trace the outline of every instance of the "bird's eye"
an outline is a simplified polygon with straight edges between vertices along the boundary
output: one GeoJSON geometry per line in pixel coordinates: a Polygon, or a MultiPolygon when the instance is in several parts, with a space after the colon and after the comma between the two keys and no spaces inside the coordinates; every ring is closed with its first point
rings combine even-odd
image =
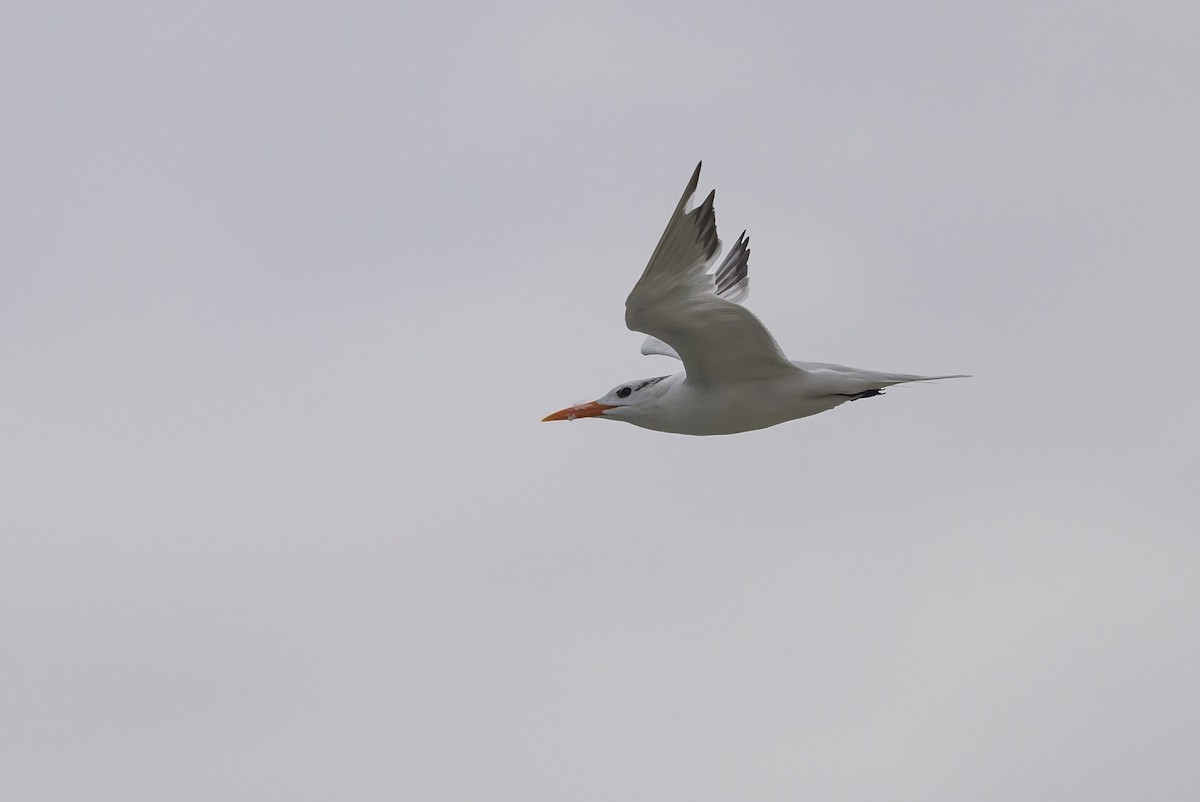
{"type": "Polygon", "coordinates": [[[631,394],[632,390],[630,387],[626,386],[621,388],[617,391],[616,395],[621,398],[626,398],[631,394]]]}

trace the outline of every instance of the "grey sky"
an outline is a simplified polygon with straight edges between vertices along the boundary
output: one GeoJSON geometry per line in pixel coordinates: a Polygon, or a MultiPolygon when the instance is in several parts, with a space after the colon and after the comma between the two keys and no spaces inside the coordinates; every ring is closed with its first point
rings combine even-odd
{"type": "Polygon", "coordinates": [[[1,25],[0,411],[0,791],[11,800],[934,800],[1193,799],[1200,781],[1200,601],[1197,259],[1200,254],[1196,10],[1187,3],[538,4],[487,5],[231,3],[18,5],[1,25]],[[542,426],[540,416],[631,379],[674,371],[673,361],[639,356],[621,307],[698,158],[727,244],[745,227],[753,239],[751,306],[792,358],[916,373],[975,373],[974,379],[907,388],[777,428],[725,438],[686,438],[593,421],[542,426]]]}

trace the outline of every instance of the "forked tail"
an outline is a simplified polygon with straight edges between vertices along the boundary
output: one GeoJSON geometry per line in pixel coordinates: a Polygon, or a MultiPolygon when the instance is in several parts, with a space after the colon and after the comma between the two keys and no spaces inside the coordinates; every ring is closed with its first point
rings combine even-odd
{"type": "Polygon", "coordinates": [[[932,376],[879,372],[826,363],[808,363],[794,362],[796,366],[809,373],[815,382],[826,387],[830,394],[846,396],[850,401],[881,394],[884,388],[904,383],[923,382],[957,378],[970,378],[968,374],[957,374],[932,376]]]}

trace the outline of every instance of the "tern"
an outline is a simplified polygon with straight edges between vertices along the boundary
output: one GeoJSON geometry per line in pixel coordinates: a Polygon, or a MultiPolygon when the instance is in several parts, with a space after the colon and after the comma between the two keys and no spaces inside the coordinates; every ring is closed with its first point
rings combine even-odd
{"type": "Polygon", "coordinates": [[[721,251],[714,214],[715,188],[697,208],[691,208],[703,163],[697,166],[644,271],[625,302],[627,328],[649,335],[640,352],[680,358],[685,370],[671,375],[624,382],[593,402],[577,404],[546,416],[543,421],[573,420],[587,417],[623,421],[651,430],[690,435],[724,435],[756,430],[827,411],[846,402],[881,395],[887,387],[903,383],[967,377],[962,375],[927,376],[870,371],[835,364],[789,361],[762,322],[742,304],[748,294],[749,240],[744,231],[717,268],[709,272],[721,251]]]}

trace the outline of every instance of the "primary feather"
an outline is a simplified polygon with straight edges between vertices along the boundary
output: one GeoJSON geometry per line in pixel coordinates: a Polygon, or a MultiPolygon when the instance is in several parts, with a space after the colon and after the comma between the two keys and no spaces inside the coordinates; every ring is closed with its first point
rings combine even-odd
{"type": "MultiPolygon", "coordinates": [[[[690,381],[700,384],[724,381],[754,380],[783,375],[794,369],[759,319],[738,303],[748,291],[747,263],[749,251],[744,235],[714,276],[707,272],[720,250],[713,205],[715,190],[695,210],[689,207],[698,183],[701,164],[696,169],[642,275],[626,301],[626,326],[662,341],[684,364],[690,381]]],[[[663,353],[667,350],[650,344],[652,353],[663,353]]]]}

